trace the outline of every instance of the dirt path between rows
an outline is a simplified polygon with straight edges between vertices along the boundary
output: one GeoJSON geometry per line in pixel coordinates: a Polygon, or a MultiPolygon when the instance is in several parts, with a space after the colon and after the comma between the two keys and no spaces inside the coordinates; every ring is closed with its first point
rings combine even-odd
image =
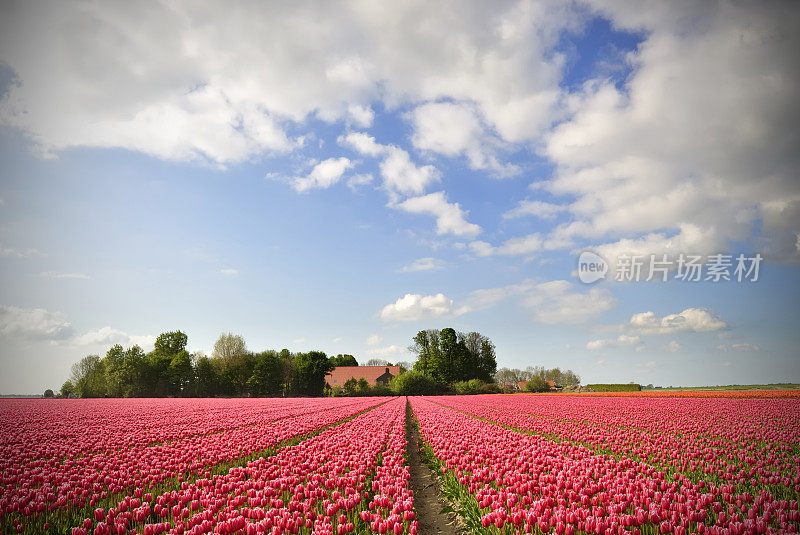
{"type": "Polygon", "coordinates": [[[418,526],[418,534],[423,535],[433,535],[437,534],[458,535],[467,531],[458,528],[457,524],[461,523],[456,513],[443,514],[439,512],[449,503],[441,496],[439,479],[421,460],[419,450],[419,435],[417,429],[412,426],[412,413],[410,404],[407,399],[406,410],[406,423],[405,428],[408,444],[407,449],[411,480],[410,482],[418,526]]]}

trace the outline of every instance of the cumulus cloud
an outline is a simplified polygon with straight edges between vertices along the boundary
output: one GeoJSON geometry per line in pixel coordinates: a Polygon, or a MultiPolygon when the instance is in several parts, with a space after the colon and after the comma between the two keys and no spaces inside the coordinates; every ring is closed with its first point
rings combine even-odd
{"type": "Polygon", "coordinates": [[[669,352],[673,352],[672,353],[680,351],[682,349],[682,345],[678,342],[674,340],[672,340],[666,345],[664,349],[669,352]]]}
{"type": "Polygon", "coordinates": [[[353,163],[347,158],[343,157],[326,159],[316,164],[308,175],[304,177],[297,177],[292,179],[294,189],[299,192],[305,192],[314,189],[324,189],[328,188],[339,181],[347,169],[353,168],[353,163]]]}
{"type": "Polygon", "coordinates": [[[469,309],[483,309],[492,307],[509,298],[518,298],[523,306],[531,310],[535,321],[546,324],[575,324],[584,322],[599,315],[615,306],[617,301],[607,289],[594,287],[585,292],[576,291],[576,286],[568,281],[562,280],[539,282],[530,279],[518,284],[494,288],[476,290],[471,293],[465,304],[469,309]]]}
{"type": "Polygon", "coordinates": [[[493,175],[503,177],[518,173],[519,167],[509,164],[501,164],[494,153],[499,141],[487,133],[474,107],[466,103],[435,102],[420,105],[410,113],[414,133],[411,139],[413,145],[418,149],[435,152],[449,157],[466,156],[472,169],[488,169],[493,175]]]}
{"type": "Polygon", "coordinates": [[[412,162],[408,152],[395,145],[383,145],[376,142],[374,137],[362,132],[352,132],[338,138],[339,143],[363,155],[373,157],[382,157],[379,167],[384,186],[390,193],[413,194],[418,194],[423,192],[429,184],[441,180],[441,173],[432,165],[418,166],[412,162]]]}
{"type": "Polygon", "coordinates": [[[404,266],[399,270],[402,272],[434,271],[443,270],[446,264],[441,260],[430,257],[423,258],[420,258],[413,261],[409,264],[404,266]]]}
{"type": "Polygon", "coordinates": [[[154,335],[132,335],[123,331],[107,326],[99,329],[87,331],[87,332],[72,338],[67,342],[71,345],[80,347],[89,346],[111,346],[117,344],[127,347],[127,346],[138,345],[146,351],[152,349],[156,338],[154,335]]]}
{"type": "Polygon", "coordinates": [[[719,331],[727,328],[727,324],[712,310],[707,308],[689,308],[679,313],[660,317],[651,311],[634,314],[624,327],[633,332],[644,335],[650,335],[671,334],[689,332],[706,332],[719,331]]]}
{"type": "Polygon", "coordinates": [[[556,166],[555,176],[545,187],[554,194],[574,196],[569,209],[573,221],[561,231],[574,238],[613,239],[607,247],[601,240],[599,250],[638,247],[649,255],[670,247],[701,255],[718,252],[732,241],[763,232],[767,241],[763,245],[773,258],[800,259],[795,243],[800,223],[800,182],[797,178],[800,136],[795,126],[800,116],[796,96],[800,81],[800,71],[793,67],[800,41],[796,28],[800,21],[800,5],[787,3],[729,4],[666,4],[648,1],[646,7],[607,0],[591,2],[619,28],[647,33],[636,53],[627,56],[633,70],[623,88],[601,79],[587,83],[575,103],[574,113],[546,136],[545,154],[556,166]]]}
{"type": "Polygon", "coordinates": [[[427,165],[419,167],[412,162],[408,153],[404,150],[392,146],[387,155],[380,164],[381,175],[387,187],[405,194],[414,193],[418,194],[423,192],[430,183],[440,180],[441,175],[437,169],[431,165],[427,165]]]}
{"type": "Polygon", "coordinates": [[[594,340],[587,343],[586,348],[589,350],[596,350],[611,347],[633,346],[638,344],[642,341],[639,336],[631,336],[622,334],[616,338],[594,340]]]}
{"type": "Polygon", "coordinates": [[[13,306],[0,306],[0,335],[11,338],[38,340],[61,340],[69,337],[72,331],[72,327],[61,312],[51,312],[43,308],[24,308],[13,306]]]}
{"type": "Polygon", "coordinates": [[[397,299],[395,303],[388,304],[380,311],[379,316],[383,321],[418,321],[428,319],[447,317],[455,317],[467,312],[469,308],[456,306],[453,300],[441,293],[433,295],[407,294],[397,299]]]}
{"type": "Polygon", "coordinates": [[[452,6],[419,3],[255,6],[240,11],[213,4],[202,6],[186,2],[159,4],[140,10],[124,4],[85,4],[66,2],[46,8],[28,3],[5,8],[0,34],[1,58],[14,69],[20,83],[11,87],[0,112],[3,122],[23,129],[44,151],[55,152],[75,146],[122,147],[173,160],[205,159],[215,163],[239,162],[265,152],[289,150],[299,142],[285,134],[291,125],[301,125],[310,117],[367,126],[373,121],[372,101],[383,101],[387,107],[446,99],[471,102],[500,137],[515,141],[533,139],[561,113],[558,86],[564,56],[551,52],[565,29],[576,29],[586,18],[585,11],[558,2],[539,4],[472,4],[453,11],[452,6]]]}
{"type": "Polygon", "coordinates": [[[377,157],[387,152],[389,147],[377,143],[374,137],[368,134],[361,132],[352,132],[338,138],[339,143],[352,149],[361,154],[366,156],[377,157]]]}
{"type": "Polygon", "coordinates": [[[436,217],[437,234],[453,234],[459,236],[473,236],[481,233],[481,226],[468,222],[465,218],[468,213],[461,209],[459,203],[449,203],[444,192],[440,191],[423,196],[410,198],[397,205],[398,208],[410,213],[430,214],[436,217]]]}

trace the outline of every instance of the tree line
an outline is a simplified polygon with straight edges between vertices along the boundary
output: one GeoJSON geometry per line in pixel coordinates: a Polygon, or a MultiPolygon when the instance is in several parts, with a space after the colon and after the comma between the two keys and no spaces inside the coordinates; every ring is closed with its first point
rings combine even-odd
{"type": "Polygon", "coordinates": [[[549,392],[550,386],[546,381],[551,381],[556,385],[564,387],[577,387],[580,383],[580,376],[571,370],[562,370],[558,367],[550,369],[540,366],[529,366],[525,370],[504,368],[497,370],[495,374],[495,379],[499,384],[526,382],[525,390],[531,392],[549,392]]]}
{"type": "Polygon", "coordinates": [[[242,337],[230,333],[221,335],[215,344],[213,355],[191,354],[186,350],[188,336],[180,331],[162,333],[156,339],[153,351],[146,353],[137,345],[126,349],[119,345],[112,346],[103,358],[97,355],[86,356],[73,366],[71,375],[61,388],[61,395],[84,397],[146,397],[281,396],[322,396],[325,388],[325,376],[336,366],[356,366],[358,361],[351,355],[339,355],[328,357],[323,351],[291,352],[287,349],[252,352],[248,350],[242,337]]]}
{"type": "MultiPolygon", "coordinates": [[[[415,335],[408,349],[416,358],[415,363],[399,362],[401,373],[386,385],[369,385],[366,380],[354,378],[330,390],[324,379],[335,367],[360,365],[351,354],[328,355],[322,351],[292,352],[287,349],[250,352],[241,336],[230,333],[220,335],[210,357],[201,353],[191,354],[186,349],[188,338],[182,331],[165,332],[157,337],[152,351],[146,353],[137,345],[126,348],[116,344],[104,356],[88,355],[72,366],[72,374],[59,391],[62,396],[93,397],[227,397],[244,396],[261,397],[288,396],[426,394],[447,393],[470,394],[500,392],[504,383],[528,382],[527,391],[548,391],[547,379],[559,385],[579,385],[580,379],[573,371],[557,368],[529,367],[524,370],[503,368],[497,369],[495,346],[489,338],[477,332],[462,333],[451,328],[422,330],[415,335]]],[[[392,365],[384,359],[370,359],[365,365],[392,365]]]]}

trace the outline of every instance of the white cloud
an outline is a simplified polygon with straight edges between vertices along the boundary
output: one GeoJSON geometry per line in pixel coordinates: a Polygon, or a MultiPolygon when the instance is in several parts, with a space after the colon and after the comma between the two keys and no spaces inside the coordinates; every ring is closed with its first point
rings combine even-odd
{"type": "Polygon", "coordinates": [[[380,344],[383,340],[383,339],[380,335],[376,334],[372,334],[367,337],[365,341],[366,344],[371,346],[375,346],[380,344]]]}
{"type": "Polygon", "coordinates": [[[336,337],[332,339],[333,344],[334,343],[338,343],[342,341],[343,341],[344,338],[342,337],[336,337]]]}
{"type": "Polygon", "coordinates": [[[285,130],[314,117],[327,121],[343,120],[365,127],[372,122],[371,102],[382,101],[387,108],[442,99],[469,100],[501,138],[518,141],[534,139],[560,115],[559,81],[564,56],[551,52],[565,29],[576,29],[586,18],[585,11],[560,3],[492,5],[479,3],[454,10],[451,6],[414,3],[318,5],[265,5],[239,10],[213,4],[202,6],[185,2],[158,4],[139,11],[126,4],[78,4],[67,2],[45,8],[27,3],[1,17],[0,44],[4,61],[14,69],[21,83],[11,87],[0,112],[3,122],[24,130],[46,153],[78,146],[122,147],[173,160],[205,159],[218,164],[242,161],[264,152],[289,150],[299,142],[288,137],[285,130]]]}
{"type": "Polygon", "coordinates": [[[147,351],[152,348],[156,339],[155,335],[132,335],[120,330],[108,326],[95,330],[90,330],[83,334],[75,336],[68,341],[69,345],[82,347],[87,346],[110,346],[118,344],[126,347],[136,345],[147,351]]]}
{"type": "Polygon", "coordinates": [[[366,352],[367,355],[374,357],[384,358],[388,357],[395,356],[402,354],[406,352],[406,348],[400,346],[394,345],[383,347],[377,347],[369,349],[366,352]]]}
{"type": "Polygon", "coordinates": [[[350,148],[363,155],[374,157],[380,156],[388,152],[388,147],[377,143],[374,137],[362,132],[351,132],[344,136],[340,136],[338,140],[339,143],[350,148]]]}
{"type": "Polygon", "coordinates": [[[358,188],[359,186],[363,186],[372,183],[374,179],[373,174],[362,174],[354,175],[347,180],[347,186],[354,190],[358,188]]]}
{"type": "Polygon", "coordinates": [[[495,154],[495,147],[501,143],[486,132],[474,107],[466,103],[438,102],[420,105],[410,114],[414,131],[411,140],[415,148],[434,152],[452,157],[463,155],[467,157],[471,168],[488,170],[497,176],[508,176],[519,172],[519,168],[513,165],[500,163],[495,154]]]}
{"type": "Polygon", "coordinates": [[[535,321],[547,324],[575,324],[584,322],[599,315],[615,306],[617,301],[607,289],[594,287],[585,292],[576,292],[574,284],[564,280],[559,280],[541,283],[531,280],[526,280],[519,284],[495,288],[477,290],[471,293],[465,304],[469,309],[485,309],[496,305],[509,298],[520,298],[523,306],[531,310],[535,321]]]}
{"type": "Polygon", "coordinates": [[[235,276],[239,274],[239,270],[237,269],[229,268],[225,268],[223,269],[218,269],[217,273],[228,276],[235,276]]]}
{"type": "Polygon", "coordinates": [[[483,241],[474,241],[469,244],[470,250],[478,256],[484,256],[499,255],[510,256],[527,255],[536,252],[564,249],[572,245],[572,241],[564,240],[554,234],[544,239],[539,233],[533,233],[528,235],[509,239],[499,246],[494,246],[487,242],[483,241]]]}
{"type": "Polygon", "coordinates": [[[399,270],[402,272],[434,271],[443,270],[446,264],[441,260],[430,257],[423,258],[420,258],[413,261],[409,264],[404,266],[399,270]]]}
{"type": "Polygon", "coordinates": [[[614,347],[633,346],[638,344],[642,341],[639,336],[629,336],[623,334],[616,338],[612,339],[600,339],[591,341],[587,343],[586,348],[589,350],[595,350],[610,347],[614,347]]]}
{"type": "Polygon", "coordinates": [[[737,344],[725,345],[720,345],[716,347],[717,350],[722,351],[750,352],[760,351],[760,347],[756,345],[745,343],[735,343],[737,344]]]}
{"type": "Polygon", "coordinates": [[[665,346],[665,350],[672,353],[677,352],[682,349],[682,345],[676,341],[672,340],[665,346]]]}
{"type": "Polygon", "coordinates": [[[379,167],[384,186],[392,194],[398,192],[403,194],[422,193],[430,183],[441,180],[441,174],[434,166],[428,165],[418,167],[412,162],[408,152],[394,145],[383,145],[376,142],[374,137],[362,132],[352,132],[338,138],[338,142],[342,145],[350,148],[363,155],[373,157],[382,157],[379,167]]]}
{"type": "Polygon", "coordinates": [[[324,189],[328,188],[339,181],[346,170],[353,167],[352,162],[347,158],[343,157],[326,159],[316,164],[308,175],[304,177],[297,177],[292,179],[294,189],[299,192],[305,192],[314,189],[324,189]]]}
{"type": "Polygon", "coordinates": [[[417,213],[430,214],[436,216],[437,234],[445,234],[449,233],[459,236],[473,236],[481,233],[481,227],[475,224],[467,222],[465,217],[468,213],[461,209],[459,203],[449,203],[444,192],[440,191],[423,196],[410,198],[397,205],[398,208],[411,213],[417,213]]]}
{"type": "Polygon", "coordinates": [[[574,113],[547,135],[545,153],[556,166],[555,178],[544,187],[554,194],[575,196],[570,208],[573,221],[566,232],[570,237],[616,241],[607,247],[614,250],[636,246],[649,253],[672,247],[686,253],[711,254],[761,231],[768,240],[764,247],[773,259],[800,259],[795,240],[800,224],[800,181],[796,180],[800,157],[796,124],[800,116],[795,90],[800,84],[800,71],[793,67],[800,41],[796,28],[800,21],[800,4],[709,4],[691,3],[678,6],[657,1],[635,6],[621,2],[598,0],[592,2],[620,28],[646,34],[636,53],[627,56],[633,71],[622,89],[601,78],[586,84],[575,102],[574,113]]]}
{"type": "Polygon", "coordinates": [[[423,192],[429,184],[440,180],[441,174],[436,168],[430,165],[419,167],[411,162],[409,154],[404,150],[391,146],[387,155],[380,164],[380,170],[386,187],[405,194],[413,193],[418,194],[423,192]]]}
{"type": "Polygon", "coordinates": [[[91,278],[88,275],[80,273],[65,273],[50,271],[46,272],[42,272],[39,276],[43,278],[56,279],[78,279],[87,280],[91,278]]]}
{"type": "Polygon", "coordinates": [[[385,321],[418,321],[426,319],[445,317],[454,317],[466,313],[469,309],[465,307],[457,307],[452,299],[447,298],[444,294],[440,293],[434,295],[406,294],[395,302],[387,305],[380,312],[379,317],[385,321]]]}
{"type": "Polygon", "coordinates": [[[348,113],[351,120],[358,126],[366,128],[370,126],[374,119],[374,111],[368,106],[353,104],[348,107],[348,113]]]}
{"type": "Polygon", "coordinates": [[[533,200],[521,200],[515,208],[504,213],[503,217],[507,219],[529,216],[534,216],[543,219],[549,220],[555,218],[558,214],[568,210],[568,205],[561,205],[533,200]]]}
{"type": "Polygon", "coordinates": [[[0,246],[0,256],[6,257],[23,258],[33,256],[38,256],[42,254],[36,249],[30,248],[24,250],[8,247],[0,246]]]}
{"type": "Polygon", "coordinates": [[[71,334],[72,326],[60,312],[50,312],[42,308],[33,308],[29,309],[13,306],[0,306],[0,335],[11,338],[50,340],[58,340],[66,338],[71,334]]]}
{"type": "Polygon", "coordinates": [[[687,332],[703,332],[720,331],[728,327],[713,310],[706,308],[689,308],[679,313],[660,317],[651,311],[634,314],[624,328],[639,334],[646,335],[673,334],[687,332]]]}

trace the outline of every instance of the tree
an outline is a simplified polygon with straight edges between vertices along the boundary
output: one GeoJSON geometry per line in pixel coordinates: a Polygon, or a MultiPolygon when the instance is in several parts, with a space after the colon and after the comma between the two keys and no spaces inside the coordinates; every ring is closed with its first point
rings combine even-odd
{"type": "Polygon", "coordinates": [[[333,368],[326,354],[320,351],[311,351],[307,353],[298,353],[294,359],[294,366],[296,371],[297,387],[298,393],[313,396],[322,396],[325,384],[325,377],[333,368]]]}
{"type": "Polygon", "coordinates": [[[130,397],[143,394],[142,376],[145,354],[137,344],[124,351],[121,345],[116,345],[109,349],[104,360],[105,370],[108,388],[107,394],[113,397],[130,397]]]}
{"type": "Polygon", "coordinates": [[[440,331],[434,330],[418,331],[409,350],[417,355],[417,360],[413,367],[415,371],[422,373],[441,385],[474,379],[486,382],[492,382],[496,367],[495,346],[488,338],[476,332],[458,333],[452,328],[445,328],[440,331]]]}
{"type": "Polygon", "coordinates": [[[349,354],[338,354],[338,355],[330,357],[331,364],[335,367],[348,366],[358,366],[358,363],[354,356],[349,354]]]}
{"type": "Polygon", "coordinates": [[[197,360],[195,367],[195,380],[194,389],[195,395],[202,397],[207,397],[215,395],[217,391],[218,378],[215,370],[209,358],[205,356],[200,356],[197,360]]]}
{"type": "Polygon", "coordinates": [[[392,366],[392,364],[388,361],[384,359],[376,358],[372,358],[367,361],[366,366],[392,366]]]}
{"type": "Polygon", "coordinates": [[[525,391],[530,392],[547,392],[550,390],[550,386],[544,378],[536,376],[529,380],[525,386],[525,391]]]}
{"type": "Polygon", "coordinates": [[[580,376],[571,370],[566,370],[562,376],[562,385],[567,386],[575,386],[580,384],[580,376]]]}
{"type": "Polygon", "coordinates": [[[245,342],[242,336],[229,333],[222,333],[215,343],[214,348],[213,355],[215,358],[219,358],[226,362],[229,362],[246,354],[247,350],[245,342]]]}
{"type": "Polygon", "coordinates": [[[169,365],[170,389],[170,393],[174,395],[187,395],[190,391],[191,385],[194,379],[194,369],[192,365],[191,356],[186,350],[182,350],[173,356],[169,365]]]}
{"type": "Polygon", "coordinates": [[[68,397],[75,393],[75,386],[70,380],[66,380],[63,384],[60,390],[60,395],[63,397],[68,397]]]}
{"type": "Polygon", "coordinates": [[[53,398],[54,396],[54,391],[51,389],[45,389],[43,397],[46,398],[53,398]]]}
{"type": "Polygon", "coordinates": [[[439,331],[434,329],[419,331],[413,339],[413,344],[409,347],[409,351],[417,355],[417,360],[414,365],[414,370],[428,376],[432,376],[433,372],[431,368],[432,361],[438,358],[439,348],[439,331]]]}
{"type": "Polygon", "coordinates": [[[166,332],[159,335],[156,340],[154,346],[154,352],[164,355],[175,355],[181,351],[185,350],[188,340],[188,338],[186,334],[180,331],[176,331],[172,332],[166,332]]]}
{"type": "Polygon", "coordinates": [[[280,394],[283,384],[283,368],[280,357],[275,351],[265,351],[254,356],[255,363],[252,375],[248,380],[247,384],[250,394],[256,396],[275,396],[280,394]]]}
{"type": "Polygon", "coordinates": [[[75,387],[76,394],[81,397],[103,397],[106,393],[106,380],[103,362],[98,355],[88,355],[72,366],[71,382],[75,387]]]}

